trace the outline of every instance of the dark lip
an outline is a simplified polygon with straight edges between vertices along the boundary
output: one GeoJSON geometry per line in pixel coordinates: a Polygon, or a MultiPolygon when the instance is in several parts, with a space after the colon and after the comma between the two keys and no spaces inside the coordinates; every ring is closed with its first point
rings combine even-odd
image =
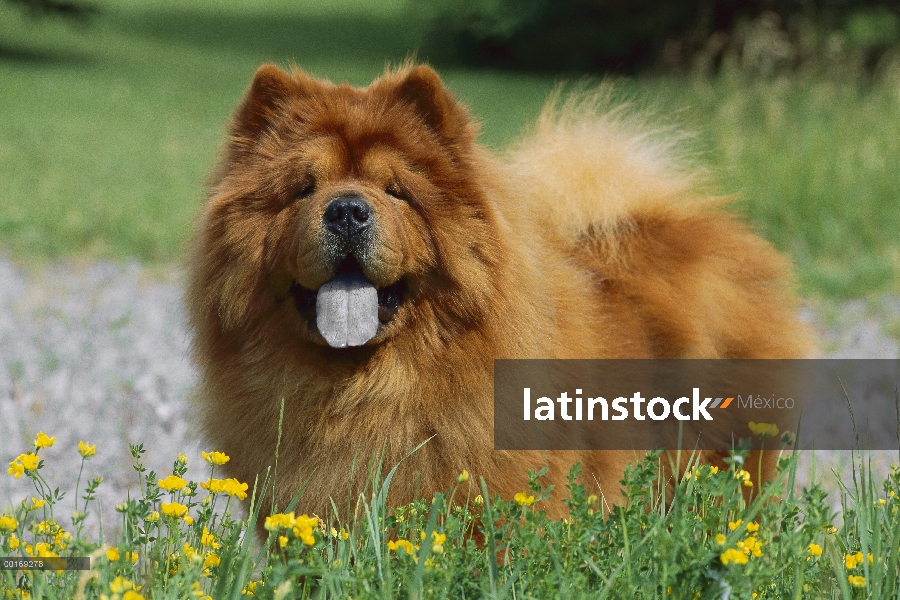
{"type": "MultiPolygon", "coordinates": [[[[377,289],[378,301],[378,317],[382,324],[389,323],[397,313],[406,295],[407,285],[402,278],[393,284],[377,289]]],[[[316,316],[316,306],[317,290],[311,290],[302,286],[294,280],[290,287],[290,293],[293,298],[295,306],[300,315],[312,325],[315,326],[316,316]]],[[[338,269],[338,273],[353,272],[362,272],[361,268],[355,259],[351,257],[342,263],[338,269]]]]}

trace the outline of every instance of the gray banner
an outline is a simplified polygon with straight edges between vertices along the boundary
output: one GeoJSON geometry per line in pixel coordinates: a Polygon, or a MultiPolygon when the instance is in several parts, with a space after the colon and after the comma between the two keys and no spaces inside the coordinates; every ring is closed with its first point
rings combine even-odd
{"type": "Polygon", "coordinates": [[[750,439],[754,447],[777,447],[796,439],[800,449],[845,450],[849,449],[892,450],[900,449],[900,360],[811,359],[807,360],[496,360],[494,364],[494,448],[500,450],[677,449],[726,450],[742,439],[750,439]]]}

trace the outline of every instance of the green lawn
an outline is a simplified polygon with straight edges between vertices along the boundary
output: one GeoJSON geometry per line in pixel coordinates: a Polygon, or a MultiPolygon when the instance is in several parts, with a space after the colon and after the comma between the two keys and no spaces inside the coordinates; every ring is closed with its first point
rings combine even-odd
{"type": "MultiPolygon", "coordinates": [[[[54,19],[32,20],[6,3],[0,3],[0,252],[28,260],[80,255],[138,259],[155,263],[177,262],[203,194],[203,180],[212,167],[228,116],[260,62],[295,62],[316,75],[362,85],[415,51],[428,32],[424,22],[403,0],[319,2],[244,2],[240,8],[207,0],[197,2],[101,0],[99,14],[86,27],[54,19]]],[[[652,79],[621,82],[622,91],[694,131],[705,162],[713,166],[722,191],[744,196],[742,207],[778,245],[796,259],[805,293],[837,298],[900,291],[900,118],[898,82],[865,90],[825,81],[739,82],[723,77],[705,82],[652,79]]],[[[483,142],[499,149],[535,115],[559,77],[442,68],[443,78],[483,123],[483,142]]]]}

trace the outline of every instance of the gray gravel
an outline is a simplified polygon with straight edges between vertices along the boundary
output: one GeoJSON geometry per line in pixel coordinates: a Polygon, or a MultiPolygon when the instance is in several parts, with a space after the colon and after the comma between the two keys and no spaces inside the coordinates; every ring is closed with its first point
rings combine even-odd
{"type": "MultiPolygon", "coordinates": [[[[189,408],[186,401],[197,375],[190,364],[178,272],[153,272],[140,265],[104,262],[62,263],[30,269],[0,258],[0,457],[5,471],[0,476],[0,511],[34,491],[28,478],[14,479],[5,473],[6,462],[29,448],[38,429],[57,438],[54,447],[42,451],[49,480],[67,490],[73,483],[81,460],[75,449],[80,439],[97,445],[97,455],[87,463],[85,477],[104,476],[100,489],[105,528],[117,523],[112,507],[127,495],[137,495],[137,475],[131,467],[129,444],[145,443],[145,465],[167,475],[179,451],[189,455],[189,476],[199,481],[208,473],[199,456],[200,447],[191,433],[189,408]]],[[[838,306],[807,306],[803,314],[821,336],[824,357],[900,358],[896,334],[900,316],[900,298],[885,298],[875,301],[856,301],[838,306]]],[[[833,454],[822,458],[828,468],[842,469],[849,463],[846,455],[833,454]]],[[[71,514],[72,491],[57,515],[71,514]]],[[[880,465],[897,456],[876,456],[880,465]]]]}

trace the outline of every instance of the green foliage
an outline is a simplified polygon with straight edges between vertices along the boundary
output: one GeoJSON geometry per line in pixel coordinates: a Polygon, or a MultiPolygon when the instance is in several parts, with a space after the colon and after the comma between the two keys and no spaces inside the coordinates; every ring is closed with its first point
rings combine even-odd
{"type": "Polygon", "coordinates": [[[787,50],[783,57],[792,69],[803,62],[828,60],[825,55],[844,52],[835,46],[848,43],[854,51],[864,54],[872,64],[900,39],[900,16],[894,4],[880,0],[858,0],[854,2],[813,1],[802,3],[786,0],[716,0],[675,3],[662,0],[634,0],[626,3],[607,0],[433,0],[428,3],[432,16],[432,33],[426,38],[425,51],[446,61],[538,71],[600,72],[632,73],[648,67],[693,68],[710,58],[719,63],[720,54],[751,55],[787,50]]]}
{"type": "MultiPolygon", "coordinates": [[[[0,182],[0,252],[29,261],[81,256],[171,263],[180,260],[230,115],[257,66],[265,61],[296,62],[316,75],[363,85],[383,72],[385,61],[400,62],[427,36],[426,14],[408,13],[401,0],[360,3],[269,2],[225,7],[207,0],[186,6],[173,0],[148,5],[134,0],[102,0],[92,26],[80,29],[55,19],[32,22],[0,2],[0,182]]],[[[692,79],[647,77],[619,80],[618,86],[639,104],[656,105],[665,116],[664,126],[681,125],[697,133],[704,163],[713,165],[719,190],[741,197],[741,209],[797,264],[804,293],[840,298],[897,291],[900,280],[900,168],[900,97],[897,93],[900,69],[886,64],[878,79],[805,75],[757,77],[758,64],[743,58],[717,76],[692,79]]],[[[498,150],[525,131],[556,83],[555,77],[520,73],[443,69],[442,77],[482,124],[482,141],[498,150]]],[[[891,25],[851,25],[849,30],[890,30],[891,25]]],[[[871,12],[872,22],[889,23],[892,13],[871,12]]]]}
{"type": "Polygon", "coordinates": [[[645,98],[655,88],[659,107],[667,113],[680,110],[690,128],[700,133],[697,145],[703,149],[703,161],[716,167],[715,175],[725,193],[737,193],[739,208],[759,227],[761,234],[794,259],[804,293],[834,298],[860,297],[875,292],[900,292],[900,222],[900,168],[900,121],[888,117],[889,112],[900,109],[895,78],[869,87],[817,78],[758,80],[732,72],[707,83],[689,84],[675,80],[642,83],[645,98]],[[695,110],[683,111],[684,105],[692,105],[695,110]]]}
{"type": "Polygon", "coordinates": [[[217,490],[213,477],[218,460],[205,454],[212,471],[204,484],[187,481],[187,461],[179,455],[171,475],[161,479],[141,467],[142,446],[131,449],[141,481],[142,496],[117,505],[123,523],[112,547],[89,537],[80,526],[91,504],[87,499],[71,528],[59,525],[54,511],[58,498],[41,475],[40,449],[19,456],[9,465],[24,464],[24,474],[33,480],[38,497],[3,511],[0,520],[0,555],[44,558],[60,555],[92,555],[91,571],[0,571],[0,592],[4,598],[71,598],[137,600],[141,598],[345,598],[551,598],[560,596],[602,598],[863,598],[895,598],[900,590],[897,540],[900,535],[900,468],[895,467],[887,479],[876,484],[862,461],[852,480],[842,487],[843,524],[838,528],[826,494],[816,483],[796,494],[792,486],[798,457],[787,453],[779,458],[777,481],[760,486],[745,502],[749,481],[744,450],[737,450],[722,469],[686,458],[687,469],[678,472],[678,457],[653,451],[626,470],[622,483],[625,501],[613,507],[583,486],[581,466],[573,465],[565,492],[552,490],[541,483],[547,471],[529,472],[528,488],[509,499],[493,496],[462,473],[452,490],[391,510],[383,504],[388,483],[373,485],[371,496],[358,498],[356,513],[343,523],[289,513],[277,513],[264,520],[269,536],[261,546],[251,542],[259,507],[252,499],[246,521],[231,516],[231,492],[217,490]],[[545,503],[555,493],[563,493],[568,515],[563,520],[548,516],[545,503]],[[682,474],[676,481],[661,481],[661,465],[682,474]],[[226,496],[226,507],[215,507],[226,496]]]}

